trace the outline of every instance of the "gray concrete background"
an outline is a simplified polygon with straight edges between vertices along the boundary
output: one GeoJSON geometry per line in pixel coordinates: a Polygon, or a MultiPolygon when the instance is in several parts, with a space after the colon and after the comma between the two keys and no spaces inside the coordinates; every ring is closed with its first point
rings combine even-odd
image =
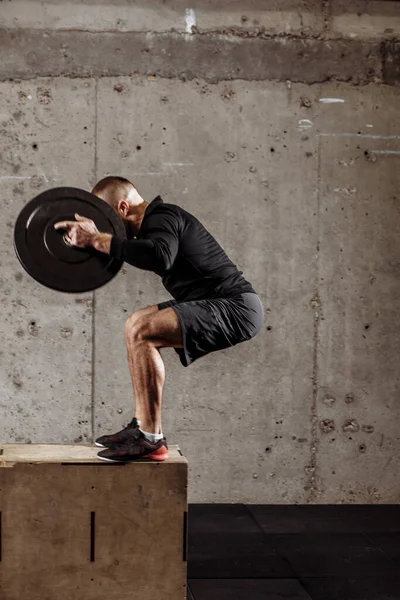
{"type": "Polygon", "coordinates": [[[100,177],[113,173],[131,178],[148,201],[160,192],[166,201],[178,203],[201,219],[257,288],[266,308],[266,326],[255,340],[205,358],[184,370],[173,351],[162,351],[167,367],[164,428],[170,442],[179,444],[190,461],[190,501],[299,503],[316,502],[398,502],[399,437],[398,429],[399,357],[399,160],[400,154],[399,87],[397,53],[400,9],[394,2],[278,2],[264,9],[262,2],[225,2],[223,10],[210,1],[196,2],[190,10],[179,0],[167,3],[89,2],[14,2],[1,3],[0,136],[2,206],[0,259],[2,320],[0,438],[3,442],[89,442],[100,432],[114,431],[131,419],[132,399],[123,335],[125,318],[136,309],[169,297],[155,275],[126,266],[112,283],[92,294],[72,296],[49,291],[30,279],[17,262],[12,245],[13,222],[24,204],[39,191],[63,184],[88,188],[100,177]],[[97,42],[85,56],[92,34],[97,42]],[[134,39],[135,51],[125,52],[134,39]]]}
{"type": "Polygon", "coordinates": [[[188,4],[185,0],[155,0],[149,3],[144,0],[132,2],[128,0],[70,0],[66,2],[59,0],[42,2],[35,0],[13,0],[3,4],[1,14],[3,28],[12,29],[60,30],[65,29],[81,29],[87,31],[133,31],[164,32],[174,30],[181,33],[190,31],[193,24],[203,33],[229,29],[247,31],[262,30],[271,35],[309,34],[317,36],[327,32],[330,38],[340,37],[355,38],[376,38],[396,36],[400,28],[400,13],[395,1],[385,0],[272,0],[267,3],[263,0],[227,0],[218,3],[213,0],[196,0],[188,4]]]}

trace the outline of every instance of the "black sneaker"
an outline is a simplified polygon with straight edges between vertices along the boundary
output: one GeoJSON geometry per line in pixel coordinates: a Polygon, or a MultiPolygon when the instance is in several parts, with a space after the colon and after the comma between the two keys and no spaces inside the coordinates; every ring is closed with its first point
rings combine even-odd
{"type": "Polygon", "coordinates": [[[135,438],[139,429],[137,418],[133,418],[131,422],[122,430],[114,434],[101,436],[95,440],[95,445],[102,448],[113,447],[119,445],[124,444],[135,438]]]}
{"type": "Polygon", "coordinates": [[[138,428],[136,428],[134,436],[132,434],[130,440],[120,445],[106,449],[98,453],[98,456],[101,460],[113,462],[129,462],[140,459],[148,459],[156,461],[163,461],[169,458],[169,454],[166,439],[164,438],[156,442],[150,442],[138,428]]]}

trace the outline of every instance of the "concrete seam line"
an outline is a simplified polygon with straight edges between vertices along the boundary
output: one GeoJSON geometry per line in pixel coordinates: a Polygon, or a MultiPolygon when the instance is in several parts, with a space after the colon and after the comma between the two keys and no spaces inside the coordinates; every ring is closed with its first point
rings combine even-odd
{"type": "Polygon", "coordinates": [[[389,34],[383,37],[358,38],[342,35],[337,32],[326,32],[321,30],[320,32],[302,31],[294,32],[279,32],[273,33],[261,27],[257,27],[246,29],[238,27],[215,28],[199,29],[195,26],[193,32],[189,37],[187,32],[174,29],[159,30],[155,31],[147,29],[136,30],[134,29],[121,30],[113,28],[105,29],[94,29],[78,27],[63,27],[52,29],[14,28],[0,27],[0,32],[6,32],[12,34],[17,34],[23,32],[26,34],[33,33],[37,33],[49,36],[60,33],[67,34],[81,33],[100,36],[109,34],[122,36],[127,35],[145,35],[149,38],[154,37],[172,36],[184,38],[207,37],[218,37],[232,39],[293,40],[315,41],[344,42],[355,42],[372,43],[376,44],[382,42],[387,43],[400,41],[400,37],[389,34]]]}
{"type": "MultiPolygon", "coordinates": [[[[383,81],[382,62],[382,45],[378,43],[354,41],[271,38],[233,38],[221,36],[169,35],[124,34],[90,34],[83,32],[53,32],[18,30],[11,32],[0,28],[0,46],[3,50],[4,59],[0,65],[0,80],[17,79],[30,79],[40,76],[94,77],[117,76],[156,76],[169,79],[193,80],[197,78],[212,82],[239,80],[270,81],[288,81],[310,83],[320,83],[331,80],[342,81],[359,85],[372,82],[379,83],[383,81]]],[[[392,85],[400,78],[392,67],[385,70],[392,85]]]]}

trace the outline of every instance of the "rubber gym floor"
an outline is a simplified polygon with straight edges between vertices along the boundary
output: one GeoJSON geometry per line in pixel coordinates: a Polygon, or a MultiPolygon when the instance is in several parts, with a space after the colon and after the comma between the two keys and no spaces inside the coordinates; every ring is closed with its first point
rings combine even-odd
{"type": "Polygon", "coordinates": [[[398,600],[400,596],[400,505],[237,505],[219,504],[211,505],[193,504],[189,511],[188,600],[398,600]]]}

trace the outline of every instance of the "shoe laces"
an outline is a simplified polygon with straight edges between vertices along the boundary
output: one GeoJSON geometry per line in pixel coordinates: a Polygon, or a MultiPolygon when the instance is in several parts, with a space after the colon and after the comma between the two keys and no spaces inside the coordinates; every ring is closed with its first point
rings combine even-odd
{"type": "Polygon", "coordinates": [[[139,425],[137,419],[134,417],[131,421],[125,428],[126,429],[139,429],[139,425]]]}

